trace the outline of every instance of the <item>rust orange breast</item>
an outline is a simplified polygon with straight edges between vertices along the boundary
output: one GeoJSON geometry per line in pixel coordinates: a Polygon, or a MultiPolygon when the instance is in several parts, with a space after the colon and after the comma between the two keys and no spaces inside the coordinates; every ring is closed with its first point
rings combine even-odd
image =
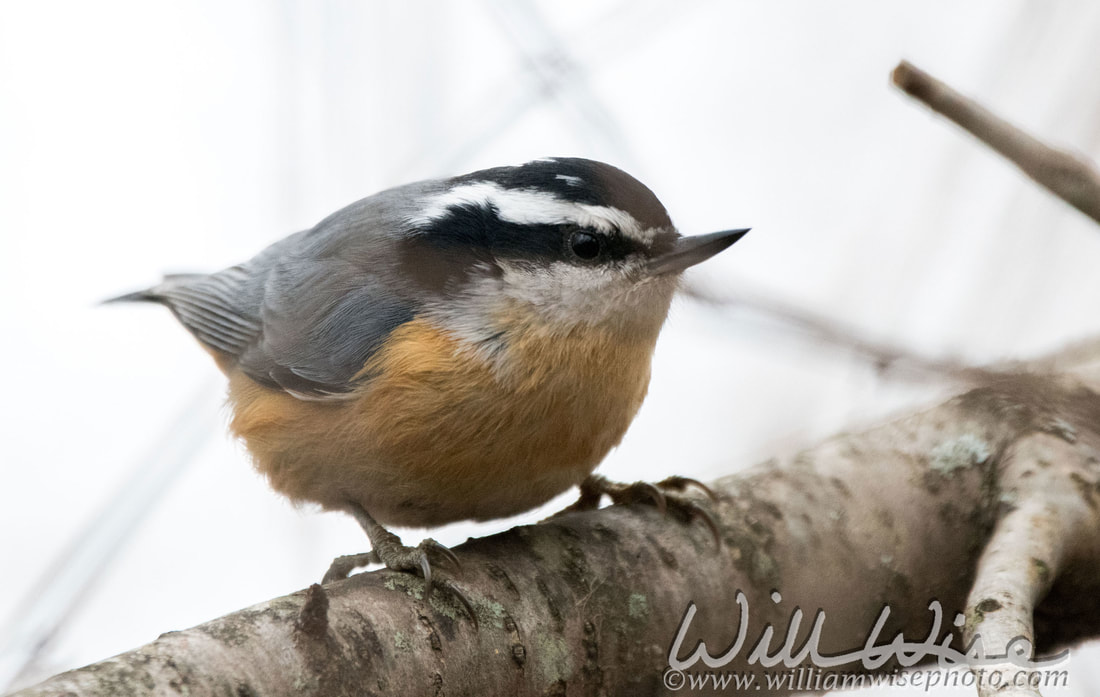
{"type": "Polygon", "coordinates": [[[490,358],[427,320],[418,319],[399,327],[363,370],[364,384],[352,399],[334,402],[308,402],[259,386],[238,372],[230,371],[230,399],[234,409],[233,430],[245,441],[259,469],[268,476],[273,487],[296,500],[314,501],[335,510],[355,500],[383,523],[424,526],[468,518],[485,519],[505,516],[532,508],[582,480],[621,439],[645,396],[656,334],[625,337],[582,325],[560,332],[504,317],[500,320],[506,339],[501,350],[490,358]]]}

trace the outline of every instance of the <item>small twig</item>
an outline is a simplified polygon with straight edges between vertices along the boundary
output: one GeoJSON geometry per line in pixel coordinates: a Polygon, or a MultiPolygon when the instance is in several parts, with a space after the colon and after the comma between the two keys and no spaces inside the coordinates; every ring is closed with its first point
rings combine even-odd
{"type": "Polygon", "coordinates": [[[892,72],[892,82],[908,94],[955,123],[1015,164],[1027,175],[1065,201],[1100,223],[1100,174],[1092,163],[1078,155],[1051,147],[992,113],[974,101],[907,62],[903,60],[892,72]]]}
{"type": "Polygon", "coordinates": [[[684,294],[699,302],[718,307],[738,307],[754,311],[780,322],[803,334],[815,345],[826,345],[848,350],[872,364],[881,373],[913,373],[920,377],[937,376],[973,386],[985,384],[999,372],[951,358],[939,358],[920,355],[909,349],[861,336],[858,331],[827,316],[818,314],[803,307],[754,293],[716,294],[689,282],[683,288],[684,294]]]}
{"type": "Polygon", "coordinates": [[[796,340],[849,352],[874,367],[880,376],[896,379],[919,379],[937,378],[972,387],[984,386],[1014,375],[1033,374],[1074,373],[1080,379],[1093,380],[1100,390],[1100,375],[1089,377],[1083,372],[1088,366],[1100,362],[1100,336],[1090,336],[1033,357],[1003,360],[982,364],[969,363],[958,358],[926,356],[904,347],[864,336],[856,329],[826,315],[758,293],[725,291],[721,294],[688,282],[683,288],[684,294],[694,300],[717,308],[749,310],[789,327],[796,340]]]}

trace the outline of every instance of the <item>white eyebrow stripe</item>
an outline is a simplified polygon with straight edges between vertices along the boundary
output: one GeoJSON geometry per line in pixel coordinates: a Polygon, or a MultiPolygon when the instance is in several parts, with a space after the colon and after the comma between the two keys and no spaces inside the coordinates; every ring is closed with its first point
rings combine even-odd
{"type": "Polygon", "coordinates": [[[453,208],[465,205],[492,207],[502,220],[518,224],[573,224],[610,233],[617,231],[629,238],[645,244],[652,242],[656,230],[644,228],[630,213],[614,207],[574,202],[559,198],[548,192],[529,189],[505,189],[492,182],[473,182],[425,199],[422,211],[410,220],[413,224],[427,224],[447,217],[453,208]]]}
{"type": "Polygon", "coordinates": [[[564,181],[570,186],[580,186],[584,184],[583,179],[577,176],[562,174],[555,175],[555,179],[564,181]]]}

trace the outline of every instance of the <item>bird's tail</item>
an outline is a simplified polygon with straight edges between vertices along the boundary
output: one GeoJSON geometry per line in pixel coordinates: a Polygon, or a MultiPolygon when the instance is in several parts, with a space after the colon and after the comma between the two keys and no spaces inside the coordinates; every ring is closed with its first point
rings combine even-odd
{"type": "Polygon", "coordinates": [[[190,280],[202,277],[206,274],[172,274],[164,276],[162,283],[149,288],[101,300],[99,304],[110,304],[126,302],[150,302],[165,303],[167,299],[165,293],[168,289],[190,280]]]}
{"type": "Polygon", "coordinates": [[[102,305],[125,302],[159,302],[163,299],[155,293],[154,289],[150,288],[105,299],[98,303],[102,305]]]}

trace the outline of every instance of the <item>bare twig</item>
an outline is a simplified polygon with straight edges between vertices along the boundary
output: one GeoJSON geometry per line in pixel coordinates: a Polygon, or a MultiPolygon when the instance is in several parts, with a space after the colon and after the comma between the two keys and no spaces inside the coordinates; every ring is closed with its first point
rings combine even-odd
{"type": "Polygon", "coordinates": [[[1039,355],[1018,359],[1001,360],[985,364],[970,363],[956,357],[923,355],[906,347],[870,337],[834,318],[767,295],[744,291],[715,293],[696,284],[687,283],[683,289],[684,294],[696,301],[723,310],[743,309],[758,313],[789,328],[795,339],[817,347],[825,346],[848,352],[874,366],[881,376],[904,379],[941,379],[958,386],[976,387],[1019,374],[1049,374],[1074,373],[1100,388],[1100,374],[1088,376],[1089,366],[1100,363],[1100,336],[1088,336],[1039,355]]]}
{"type": "Polygon", "coordinates": [[[973,386],[984,384],[1001,371],[971,364],[955,358],[924,356],[909,349],[865,336],[853,327],[845,325],[835,319],[792,303],[785,302],[770,296],[746,292],[717,294],[693,284],[685,284],[683,293],[698,302],[717,307],[747,309],[779,322],[804,335],[807,342],[811,342],[816,346],[825,345],[849,351],[871,363],[881,373],[912,376],[917,378],[940,377],[973,386]]]}
{"type": "Polygon", "coordinates": [[[908,94],[955,123],[1018,166],[1028,176],[1099,223],[1100,219],[1100,174],[1091,162],[1073,153],[1053,148],[994,114],[974,101],[907,62],[902,60],[892,73],[892,82],[908,94]]]}

